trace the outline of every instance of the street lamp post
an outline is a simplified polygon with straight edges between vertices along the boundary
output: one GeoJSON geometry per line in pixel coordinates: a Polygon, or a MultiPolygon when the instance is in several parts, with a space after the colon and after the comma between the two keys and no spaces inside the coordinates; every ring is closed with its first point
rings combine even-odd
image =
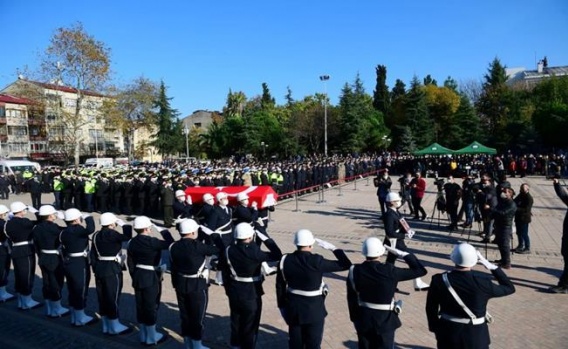
{"type": "Polygon", "coordinates": [[[330,75],[323,75],[319,77],[322,82],[323,80],[324,88],[324,155],[326,158],[328,154],[328,150],[327,129],[327,95],[326,82],[330,79],[330,75]]]}
{"type": "Polygon", "coordinates": [[[268,146],[269,145],[264,142],[261,142],[261,144],[263,155],[264,160],[266,157],[266,149],[268,146]]]}
{"type": "Polygon", "coordinates": [[[184,127],[183,133],[184,132],[186,143],[186,162],[188,161],[189,157],[189,141],[188,143],[189,130],[186,124],[184,127]]]}

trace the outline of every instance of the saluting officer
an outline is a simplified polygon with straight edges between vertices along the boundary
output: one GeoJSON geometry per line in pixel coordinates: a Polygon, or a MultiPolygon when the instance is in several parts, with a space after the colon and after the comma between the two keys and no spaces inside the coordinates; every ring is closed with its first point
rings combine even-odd
{"type": "Polygon", "coordinates": [[[289,348],[315,349],[320,347],[323,335],[324,321],[327,314],[324,302],[328,289],[322,280],[323,273],[337,272],[349,269],[351,263],[344,251],[325,241],[317,239],[318,245],[333,252],[338,261],[326,260],[322,255],[312,253],[313,245],[316,241],[310,230],[302,229],[295,233],[294,244],[298,247],[294,253],[284,255],[279,263],[276,283],[277,303],[283,317],[289,327],[289,348]]]}
{"type": "Polygon", "coordinates": [[[168,338],[156,331],[157,311],[160,303],[162,276],[165,266],[160,266],[161,254],[162,250],[168,249],[169,245],[174,241],[169,231],[167,229],[158,230],[163,239],[163,240],[150,236],[152,227],[159,228],[153,224],[148,217],[143,216],[135,217],[134,224],[134,229],[138,235],[131,240],[128,247],[128,266],[132,279],[132,285],[135,291],[137,321],[140,327],[140,343],[151,345],[156,344],[168,338]]]}
{"type": "Polygon", "coordinates": [[[436,334],[437,347],[441,349],[453,349],[457,348],[476,349],[489,348],[490,338],[486,320],[491,318],[487,312],[487,303],[490,298],[506,296],[515,292],[515,288],[501,268],[489,262],[471,245],[463,243],[454,247],[450,257],[455,266],[452,271],[434,275],[427,296],[426,308],[429,330],[436,334]],[[478,262],[485,266],[497,280],[499,285],[494,284],[489,278],[473,272],[472,268],[478,262]]]}
{"type": "Polygon", "coordinates": [[[175,199],[173,202],[173,215],[176,219],[181,218],[192,218],[192,199],[190,195],[187,195],[187,199],[184,190],[176,190],[175,195],[175,199]]]}
{"type": "Polygon", "coordinates": [[[96,322],[94,318],[86,315],[85,311],[91,274],[88,261],[89,243],[89,236],[95,232],[95,225],[93,217],[87,214],[82,214],[77,208],[72,208],[65,211],[64,217],[67,227],[61,231],[59,239],[60,239],[64,261],[65,276],[67,280],[67,285],[69,293],[69,304],[72,309],[71,319],[71,323],[76,326],[82,326],[96,322]],[[84,219],[86,227],[81,224],[84,219]]]}
{"type": "Polygon", "coordinates": [[[424,275],[428,272],[413,254],[383,245],[381,241],[374,236],[364,241],[362,251],[367,260],[361,264],[353,265],[350,269],[347,282],[347,296],[350,318],[356,328],[360,349],[394,348],[394,342],[395,330],[401,326],[399,315],[402,306],[396,301],[394,295],[398,282],[413,279],[424,275]],[[385,249],[389,250],[392,254],[404,259],[408,264],[409,268],[397,268],[393,264],[380,262],[380,257],[385,253],[385,249]]]}
{"type": "Polygon", "coordinates": [[[179,225],[179,232],[182,238],[170,245],[171,273],[172,286],[175,288],[181,322],[181,333],[184,338],[185,349],[209,349],[202,342],[205,315],[208,302],[208,271],[206,267],[206,257],[219,253],[220,249],[216,246],[205,244],[197,239],[199,226],[193,219],[185,219],[179,225]]]}
{"type": "MultiPolygon", "coordinates": [[[[216,194],[217,204],[214,208],[214,210],[207,221],[207,227],[220,235],[224,246],[228,246],[234,243],[232,217],[232,208],[228,206],[228,194],[224,192],[220,192],[216,194]]],[[[223,285],[222,273],[218,271],[215,276],[215,283],[219,285],[223,285]]]]}
{"type": "Polygon", "coordinates": [[[12,250],[12,255],[15,277],[15,287],[18,297],[18,307],[21,309],[31,309],[40,305],[40,303],[33,300],[31,295],[33,290],[36,263],[35,250],[33,243],[33,228],[35,223],[25,217],[28,209],[35,210],[18,201],[13,203],[9,206],[14,216],[5,224],[5,233],[11,242],[12,250]]]}
{"type": "Polygon", "coordinates": [[[7,218],[7,215],[9,211],[8,207],[4,205],[0,205],[0,302],[4,302],[13,299],[14,295],[7,292],[6,287],[8,283],[8,278],[11,262],[10,250],[8,242],[8,238],[5,233],[5,226],[7,218]]]}
{"type": "Polygon", "coordinates": [[[268,249],[268,253],[261,250],[254,240],[255,231],[250,223],[241,223],[236,226],[235,231],[236,244],[230,244],[220,256],[224,277],[225,287],[229,300],[231,324],[231,331],[230,346],[245,349],[255,349],[256,342],[262,309],[262,296],[264,292],[262,286],[264,278],[262,264],[269,262],[277,262],[282,256],[281,251],[274,241],[261,233],[258,234],[260,239],[268,249]]]}
{"type": "Polygon", "coordinates": [[[235,226],[242,222],[252,224],[258,220],[258,214],[257,205],[256,201],[251,204],[251,207],[248,207],[249,203],[249,196],[245,193],[238,193],[237,198],[238,204],[233,211],[233,223],[235,226]]]}
{"type": "Polygon", "coordinates": [[[58,213],[52,205],[44,205],[40,207],[38,215],[40,220],[33,230],[33,239],[38,257],[38,264],[42,272],[43,288],[42,287],[43,296],[46,302],[46,315],[50,317],[59,317],[68,313],[70,310],[61,306],[61,293],[64,283],[64,276],[63,261],[61,257],[59,235],[64,228],[55,223],[58,213]]]}
{"type": "Polygon", "coordinates": [[[131,333],[131,328],[120,323],[119,318],[119,303],[123,285],[123,270],[125,258],[121,252],[123,242],[129,241],[132,237],[132,226],[126,224],[112,213],[106,212],[100,215],[101,230],[95,233],[92,238],[91,262],[95,276],[96,288],[99,306],[99,311],[102,321],[102,329],[103,333],[113,335],[131,333]],[[117,226],[121,226],[122,234],[117,230],[117,226]]]}
{"type": "MultiPolygon", "coordinates": [[[[398,193],[391,192],[386,196],[387,210],[384,217],[384,225],[386,236],[384,243],[384,245],[403,251],[407,251],[407,247],[404,241],[405,238],[411,239],[414,234],[398,210],[402,204],[402,199],[398,193]]],[[[417,277],[414,281],[414,288],[416,291],[427,290],[429,286],[428,284],[422,281],[420,277],[417,277]]],[[[388,263],[394,264],[398,256],[395,254],[389,252],[386,261],[388,263]]]]}

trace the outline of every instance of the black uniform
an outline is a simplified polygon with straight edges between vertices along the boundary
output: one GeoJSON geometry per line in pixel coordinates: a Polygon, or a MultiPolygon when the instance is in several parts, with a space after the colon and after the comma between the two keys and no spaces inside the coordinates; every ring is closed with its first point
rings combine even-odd
{"type": "Polygon", "coordinates": [[[11,262],[10,249],[8,243],[8,239],[5,233],[5,227],[6,221],[0,218],[0,287],[5,287],[8,283],[8,279],[10,268],[11,262]]]}
{"type": "Polygon", "coordinates": [[[91,274],[88,261],[89,235],[93,234],[95,230],[95,224],[92,215],[85,218],[86,228],[79,224],[70,225],[61,232],[60,237],[64,261],[65,276],[67,280],[67,284],[69,293],[69,306],[76,310],[81,310],[85,308],[86,304],[91,274]]]}
{"type": "Polygon", "coordinates": [[[204,326],[203,323],[208,302],[208,273],[205,269],[205,261],[206,257],[219,253],[219,248],[215,246],[205,244],[197,239],[189,239],[185,238],[173,243],[170,247],[171,269],[171,275],[172,285],[176,291],[176,293],[181,321],[181,332],[183,337],[189,337],[193,340],[201,340],[204,326]]]}
{"type": "Polygon", "coordinates": [[[167,227],[172,227],[174,219],[173,213],[173,209],[174,197],[175,197],[173,188],[170,185],[166,187],[162,187],[160,191],[161,195],[162,203],[164,218],[164,225],[167,227]]]}
{"type": "Polygon", "coordinates": [[[35,177],[30,178],[32,179],[27,180],[25,184],[31,196],[32,206],[38,210],[41,205],[41,201],[42,187],[40,181],[35,177]]]}
{"type": "Polygon", "coordinates": [[[260,247],[255,242],[247,243],[238,239],[236,244],[229,245],[220,256],[224,283],[226,292],[229,298],[231,325],[230,345],[244,349],[254,349],[262,310],[262,296],[264,292],[262,287],[263,277],[261,270],[262,262],[278,261],[282,256],[281,250],[271,238],[263,242],[270,252],[261,251],[260,247]]]}
{"type": "Polygon", "coordinates": [[[258,218],[258,210],[254,209],[251,207],[247,207],[240,204],[233,210],[232,216],[233,214],[233,223],[235,226],[242,222],[251,224],[255,222],[258,218]]]}
{"type": "MultiPolygon", "coordinates": [[[[564,260],[564,267],[562,275],[560,277],[558,284],[559,287],[563,287],[564,289],[568,289],[568,211],[564,218],[563,225],[563,230],[561,248],[561,254],[564,260]]],[[[554,188],[557,195],[562,200],[564,204],[568,206],[568,194],[565,189],[558,183],[554,183],[554,188]]]]}
{"type": "MultiPolygon", "coordinates": [[[[402,251],[407,251],[407,247],[404,241],[407,232],[403,227],[400,222],[402,215],[398,211],[391,207],[387,209],[384,218],[384,225],[386,236],[384,243],[386,245],[398,249],[402,251]]],[[[385,262],[389,263],[394,264],[397,258],[397,256],[393,254],[389,253],[385,262]]]]}
{"type": "Polygon", "coordinates": [[[180,202],[177,198],[174,201],[172,206],[173,210],[173,216],[176,218],[191,218],[192,216],[192,205],[188,204],[185,200],[180,202]]]}
{"type": "Polygon", "coordinates": [[[510,267],[511,261],[510,254],[513,222],[516,210],[516,205],[513,199],[501,199],[496,207],[491,212],[491,216],[494,220],[494,224],[495,240],[499,248],[501,258],[500,262],[503,267],[510,267]]]}
{"type": "Polygon", "coordinates": [[[5,232],[12,244],[12,253],[11,255],[13,263],[15,276],[15,291],[24,297],[32,294],[35,275],[36,260],[35,249],[33,243],[33,228],[36,223],[24,217],[14,217],[5,223],[5,232]]]}
{"type": "MultiPolygon", "coordinates": [[[[448,316],[454,319],[458,318],[466,321],[470,318],[450,293],[442,278],[442,274],[437,274],[432,277],[427,297],[426,310],[428,320],[429,330],[436,334],[437,344],[438,349],[453,349],[457,348],[474,349],[489,348],[490,339],[487,322],[475,325],[471,323],[461,323],[448,320],[448,316]]],[[[490,298],[506,296],[515,292],[515,287],[502,270],[498,269],[491,271],[500,285],[494,284],[491,279],[486,276],[473,271],[454,271],[447,273],[449,283],[464,303],[477,318],[484,318],[487,312],[487,303],[490,298]]]]}
{"type": "Polygon", "coordinates": [[[63,261],[59,249],[60,245],[59,236],[63,228],[51,221],[44,220],[38,223],[33,230],[33,239],[35,248],[38,255],[38,264],[42,272],[43,284],[42,292],[44,299],[51,301],[57,301],[61,300],[61,293],[64,283],[64,276],[63,261]]]}
{"type": "Polygon", "coordinates": [[[289,347],[307,349],[320,348],[323,334],[324,322],[327,313],[324,302],[326,292],[322,288],[323,284],[322,277],[323,273],[335,272],[345,270],[351,266],[351,262],[342,250],[337,249],[333,252],[338,261],[326,260],[320,255],[298,250],[293,253],[284,256],[284,263],[280,262],[276,283],[277,301],[279,307],[289,328],[289,347]],[[307,291],[314,292],[312,297],[293,293],[298,291],[307,291]],[[281,265],[285,266],[283,271],[281,265]]]}
{"type": "Polygon", "coordinates": [[[234,239],[233,238],[232,210],[228,205],[224,208],[220,206],[216,205],[213,212],[209,216],[206,224],[208,228],[212,230],[221,235],[224,246],[228,246],[233,243],[234,239]]]}
{"type": "Polygon", "coordinates": [[[101,316],[106,316],[110,321],[119,318],[119,302],[121,293],[123,286],[123,273],[122,275],[123,262],[121,255],[122,244],[132,238],[132,225],[124,225],[122,228],[122,234],[115,230],[108,227],[104,227],[92,236],[91,262],[95,276],[96,287],[99,306],[99,312],[101,316]]]}
{"type": "Polygon", "coordinates": [[[347,281],[347,296],[350,318],[354,325],[357,332],[360,349],[383,348],[394,348],[394,331],[402,325],[393,308],[394,295],[399,281],[411,280],[425,275],[427,271],[413,254],[409,254],[404,258],[410,268],[398,268],[389,263],[382,263],[378,261],[365,261],[364,263],[352,266],[347,281]],[[376,305],[390,305],[391,310],[382,310],[372,309],[376,305]]]}
{"type": "Polygon", "coordinates": [[[132,286],[135,291],[137,320],[141,325],[151,326],[155,325],[157,320],[157,311],[160,303],[162,274],[158,267],[160,262],[162,250],[166,250],[173,241],[173,238],[168,230],[162,230],[160,233],[165,240],[161,240],[147,235],[138,235],[131,240],[128,247],[128,266],[132,279],[132,286]],[[154,270],[150,270],[153,266],[154,270]]]}

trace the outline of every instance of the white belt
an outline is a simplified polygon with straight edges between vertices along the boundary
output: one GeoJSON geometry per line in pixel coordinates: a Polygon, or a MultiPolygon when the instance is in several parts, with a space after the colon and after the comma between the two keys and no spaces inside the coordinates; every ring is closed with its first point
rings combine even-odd
{"type": "Polygon", "coordinates": [[[21,242],[17,242],[12,244],[13,247],[28,245],[33,245],[33,241],[23,241],[21,242]]]}
{"type": "Polygon", "coordinates": [[[228,230],[226,231],[215,231],[215,233],[222,235],[230,233],[232,233],[232,230],[228,230]]]}
{"type": "Polygon", "coordinates": [[[85,251],[82,252],[72,253],[67,254],[67,257],[87,257],[87,252],[85,251]]]}
{"type": "Polygon", "coordinates": [[[244,277],[242,277],[234,275],[231,274],[231,278],[234,280],[241,282],[256,282],[261,281],[263,280],[262,276],[244,277]]]}
{"type": "Polygon", "coordinates": [[[323,282],[318,290],[310,291],[300,290],[289,287],[287,288],[287,292],[294,294],[303,296],[312,297],[323,295],[324,284],[323,282]]]}
{"type": "Polygon", "coordinates": [[[119,258],[116,256],[99,256],[96,258],[100,261],[112,261],[119,262],[119,258]]]}
{"type": "Polygon", "coordinates": [[[479,325],[485,323],[486,319],[483,317],[473,319],[469,318],[461,318],[452,316],[447,314],[441,313],[440,316],[441,318],[449,321],[458,323],[467,324],[479,325]]]}
{"type": "Polygon", "coordinates": [[[196,279],[197,278],[208,278],[208,269],[204,269],[204,270],[195,274],[190,274],[176,273],[180,276],[184,278],[196,279]]]}
{"type": "Polygon", "coordinates": [[[54,254],[58,255],[60,254],[59,250],[45,250],[44,249],[40,250],[41,253],[48,254],[54,254]]]}
{"type": "Polygon", "coordinates": [[[392,302],[389,304],[378,304],[360,301],[358,302],[359,306],[376,310],[392,311],[394,308],[394,302],[392,302]]]}
{"type": "Polygon", "coordinates": [[[138,268],[146,270],[155,271],[160,269],[160,267],[158,266],[147,265],[141,264],[136,264],[135,267],[138,268]]]}

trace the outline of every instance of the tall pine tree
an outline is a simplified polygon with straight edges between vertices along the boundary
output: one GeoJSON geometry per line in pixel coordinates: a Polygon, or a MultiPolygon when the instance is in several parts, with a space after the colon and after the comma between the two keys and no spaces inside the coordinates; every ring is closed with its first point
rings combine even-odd
{"type": "Polygon", "coordinates": [[[384,115],[386,116],[390,111],[390,96],[389,89],[386,83],[387,75],[387,70],[386,66],[382,65],[378,65],[376,68],[376,85],[373,97],[373,107],[384,115]]]}
{"type": "Polygon", "coordinates": [[[156,114],[157,126],[157,131],[154,135],[154,140],[152,143],[158,150],[160,154],[164,157],[171,155],[180,151],[180,144],[183,144],[183,136],[181,130],[181,126],[177,118],[179,114],[176,109],[172,109],[169,101],[173,98],[168,98],[166,94],[166,88],[162,80],[160,87],[158,99],[156,101],[154,106],[157,110],[156,114]]]}
{"type": "Polygon", "coordinates": [[[411,82],[411,86],[406,96],[405,111],[406,119],[410,128],[417,147],[420,148],[424,147],[430,144],[434,140],[433,124],[430,119],[429,116],[427,104],[423,87],[416,75],[411,82]]]}

